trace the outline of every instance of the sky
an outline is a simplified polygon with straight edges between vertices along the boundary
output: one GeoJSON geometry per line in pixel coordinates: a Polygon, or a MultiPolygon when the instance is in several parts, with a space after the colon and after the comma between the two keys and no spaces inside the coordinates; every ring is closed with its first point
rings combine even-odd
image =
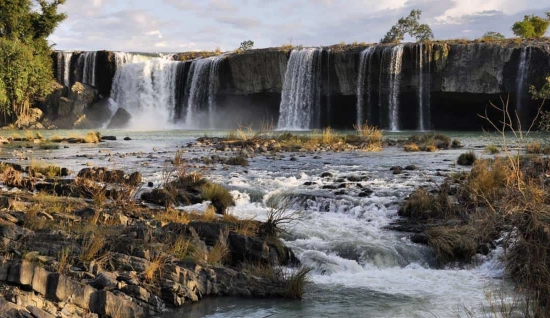
{"type": "Polygon", "coordinates": [[[68,0],[59,8],[69,16],[48,39],[60,50],[105,50],[139,52],[178,52],[220,49],[224,51],[235,50],[245,39],[254,41],[254,48],[274,47],[286,44],[310,46],[318,46],[356,42],[377,43],[399,18],[407,15],[413,9],[423,10],[420,22],[431,26],[436,39],[476,39],[491,30],[512,38],[511,26],[516,21],[522,20],[524,15],[542,15],[550,10],[550,1],[544,0],[341,0],[68,0]]]}

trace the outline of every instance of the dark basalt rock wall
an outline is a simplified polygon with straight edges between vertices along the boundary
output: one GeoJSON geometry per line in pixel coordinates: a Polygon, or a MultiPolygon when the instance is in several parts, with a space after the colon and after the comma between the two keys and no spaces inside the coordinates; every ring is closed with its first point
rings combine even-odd
{"type": "MultiPolygon", "coordinates": [[[[550,43],[529,41],[505,41],[492,43],[468,42],[464,43],[438,42],[422,44],[424,54],[423,75],[426,97],[425,104],[429,100],[432,129],[477,129],[488,126],[478,115],[483,114],[491,101],[500,105],[500,98],[509,99],[510,109],[514,112],[517,98],[523,99],[522,121],[527,122],[533,118],[539,104],[529,98],[527,84],[539,86],[543,84],[546,76],[550,74],[550,43]],[[529,47],[529,67],[524,69],[526,85],[519,97],[517,93],[520,59],[524,47],[529,47]]],[[[269,48],[226,55],[220,65],[219,77],[220,83],[216,99],[220,111],[226,112],[231,124],[262,120],[278,121],[279,107],[290,51],[279,48],[269,48]]],[[[323,49],[321,73],[321,119],[323,125],[338,128],[351,128],[356,121],[357,87],[361,53],[367,46],[330,46],[323,49]]],[[[403,52],[399,86],[399,129],[417,129],[419,113],[418,109],[419,79],[419,43],[403,44],[403,52]]],[[[371,89],[365,92],[364,100],[370,94],[372,118],[368,123],[386,126],[388,96],[390,89],[389,54],[382,53],[392,46],[378,45],[374,50],[371,68],[371,89]]],[[[101,51],[97,53],[96,81],[99,94],[109,96],[116,69],[114,52],[101,51]]],[[[71,83],[79,76],[75,68],[78,55],[74,54],[71,60],[71,83]]],[[[54,71],[58,68],[54,62],[54,71]]]]}

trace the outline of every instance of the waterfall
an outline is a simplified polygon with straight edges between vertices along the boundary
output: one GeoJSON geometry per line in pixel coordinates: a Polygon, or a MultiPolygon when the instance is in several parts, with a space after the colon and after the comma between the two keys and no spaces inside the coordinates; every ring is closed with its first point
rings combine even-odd
{"type": "Polygon", "coordinates": [[[148,56],[139,54],[123,52],[115,52],[115,60],[117,68],[127,64],[131,64],[135,63],[144,62],[154,58],[153,56],[148,56]]]}
{"type": "Polygon", "coordinates": [[[389,72],[390,74],[389,86],[390,90],[389,94],[390,98],[389,97],[390,105],[389,103],[390,126],[391,130],[395,131],[399,130],[399,99],[401,79],[402,58],[403,54],[403,45],[398,45],[391,48],[391,59],[389,72]]]}
{"type": "Polygon", "coordinates": [[[531,51],[531,47],[522,47],[517,71],[516,84],[516,110],[518,115],[520,119],[524,119],[524,111],[522,105],[525,100],[526,83],[529,72],[530,65],[531,51]]]}
{"type": "Polygon", "coordinates": [[[122,107],[129,111],[133,116],[132,121],[134,127],[153,129],[165,128],[173,117],[176,104],[176,78],[179,62],[170,61],[163,58],[149,58],[144,61],[136,62],[144,58],[135,56],[129,57],[128,53],[116,53],[117,69],[113,82],[112,93],[112,98],[118,107],[122,107]]]}
{"type": "Polygon", "coordinates": [[[214,121],[216,110],[216,95],[218,91],[220,86],[219,71],[220,63],[222,59],[218,57],[214,58],[211,58],[212,62],[210,69],[209,80],[208,102],[209,108],[209,121],[210,129],[216,128],[214,121]]]}
{"type": "Polygon", "coordinates": [[[94,52],[83,52],[80,57],[83,59],[82,64],[83,68],[82,69],[82,83],[95,87],[96,85],[96,58],[97,52],[93,51],[94,52]]]}
{"type": "Polygon", "coordinates": [[[361,127],[365,123],[364,111],[365,103],[364,99],[365,91],[365,81],[366,83],[366,87],[367,99],[366,103],[367,109],[367,115],[366,120],[371,120],[372,113],[371,108],[371,84],[372,62],[373,54],[375,50],[374,46],[367,48],[361,52],[360,57],[360,64],[358,73],[357,86],[357,114],[356,123],[357,127],[361,127]]]}
{"type": "Polygon", "coordinates": [[[426,130],[425,129],[424,110],[424,82],[423,65],[424,61],[423,56],[423,44],[419,43],[417,46],[417,55],[418,57],[417,62],[418,84],[417,96],[418,100],[418,129],[422,131],[426,130]]]}
{"type": "Polygon", "coordinates": [[[321,57],[322,49],[314,48],[292,50],[288,63],[283,87],[278,129],[292,130],[313,129],[320,127],[320,103],[321,57]]]}
{"type": "Polygon", "coordinates": [[[57,81],[65,86],[70,88],[70,66],[71,58],[74,52],[66,51],[62,51],[57,53],[57,81]]]}
{"type": "Polygon", "coordinates": [[[215,98],[219,87],[219,65],[222,60],[222,56],[217,56],[193,61],[190,68],[187,76],[186,91],[184,99],[185,104],[185,126],[188,128],[199,128],[207,125],[211,128],[215,128],[215,122],[214,122],[216,106],[215,98]]]}

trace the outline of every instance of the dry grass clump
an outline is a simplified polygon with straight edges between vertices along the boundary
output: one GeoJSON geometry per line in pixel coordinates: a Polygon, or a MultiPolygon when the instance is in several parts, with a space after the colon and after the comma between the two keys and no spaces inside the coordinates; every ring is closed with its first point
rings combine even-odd
{"type": "Polygon", "coordinates": [[[433,249],[440,260],[444,262],[461,261],[470,261],[477,251],[478,244],[475,239],[477,230],[473,227],[468,225],[452,227],[437,227],[426,230],[425,232],[428,241],[428,245],[433,249]]]}
{"type": "Polygon", "coordinates": [[[536,141],[535,142],[531,142],[526,144],[525,149],[526,149],[526,153],[531,154],[550,154],[550,146],[546,145],[542,145],[540,142],[536,141]]]}
{"type": "Polygon", "coordinates": [[[30,175],[34,175],[38,173],[45,176],[49,178],[57,177],[62,175],[62,168],[58,166],[50,165],[45,164],[41,162],[31,161],[31,162],[28,169],[30,175]]]}
{"type": "Polygon", "coordinates": [[[490,154],[496,154],[500,153],[500,151],[499,147],[493,144],[490,144],[485,147],[486,152],[488,152],[490,154]]]}
{"type": "Polygon", "coordinates": [[[169,207],[164,210],[158,212],[154,214],[154,219],[164,224],[173,223],[184,224],[188,224],[191,220],[188,213],[181,211],[175,209],[171,207],[169,207]]]}
{"type": "Polygon", "coordinates": [[[13,167],[10,166],[6,168],[5,169],[2,175],[2,177],[3,183],[9,186],[17,187],[21,187],[23,179],[21,173],[13,168],[13,167]]]}
{"type": "Polygon", "coordinates": [[[418,147],[420,151],[434,152],[440,150],[448,149],[452,146],[457,148],[461,147],[459,140],[452,141],[450,137],[443,134],[429,133],[419,136],[417,135],[409,137],[405,142],[405,151],[413,151],[408,149],[415,149],[414,144],[418,147]],[[406,147],[409,145],[414,145],[410,148],[406,147]]]}
{"type": "Polygon", "coordinates": [[[170,246],[169,245],[168,253],[171,253],[175,257],[181,260],[183,260],[190,256],[194,250],[194,247],[191,241],[187,238],[183,236],[178,236],[170,246]]]}
{"type": "Polygon", "coordinates": [[[229,249],[226,244],[225,239],[219,241],[212,247],[207,251],[201,248],[197,248],[192,254],[193,261],[198,264],[207,264],[215,266],[220,266],[224,264],[227,260],[229,256],[229,249]]]}
{"type": "Polygon", "coordinates": [[[410,143],[412,144],[407,144],[404,146],[404,150],[407,152],[418,152],[420,151],[420,147],[415,143],[410,143]]]}
{"type": "Polygon", "coordinates": [[[156,278],[160,276],[163,268],[167,262],[168,260],[168,256],[164,254],[157,254],[150,262],[148,266],[146,267],[144,272],[142,273],[144,280],[151,283],[156,280],[156,278]]]}
{"type": "Polygon", "coordinates": [[[83,137],[83,141],[86,143],[99,143],[101,139],[101,134],[98,132],[89,132],[83,137]]]}
{"type": "Polygon", "coordinates": [[[363,125],[354,125],[354,129],[356,130],[356,134],[362,139],[361,149],[369,151],[379,151],[382,149],[382,145],[383,135],[381,130],[374,126],[370,126],[366,123],[363,125]]]}
{"type": "Polygon", "coordinates": [[[304,291],[304,287],[308,284],[311,283],[310,276],[312,269],[304,267],[297,269],[285,269],[268,264],[250,264],[246,263],[241,265],[242,270],[250,275],[272,282],[278,283],[283,289],[285,297],[291,299],[302,299],[304,291]]]}
{"type": "Polygon", "coordinates": [[[407,217],[417,220],[442,219],[446,219],[456,217],[457,211],[451,202],[447,193],[448,191],[448,184],[444,183],[440,188],[432,193],[426,189],[420,188],[413,192],[402,206],[398,212],[400,216],[407,217]]]}
{"type": "Polygon", "coordinates": [[[211,201],[215,209],[216,213],[221,214],[225,213],[228,208],[235,205],[233,197],[226,188],[221,185],[213,183],[206,183],[201,188],[201,195],[204,200],[211,201]]]}
{"type": "Polygon", "coordinates": [[[83,238],[79,259],[84,262],[89,262],[95,259],[99,254],[104,247],[106,242],[105,238],[99,230],[95,230],[97,231],[87,233],[83,238]]]}

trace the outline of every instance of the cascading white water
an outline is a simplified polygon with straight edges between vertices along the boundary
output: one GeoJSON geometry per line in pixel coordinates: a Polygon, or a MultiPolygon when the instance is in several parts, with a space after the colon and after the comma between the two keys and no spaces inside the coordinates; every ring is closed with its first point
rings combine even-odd
{"type": "Polygon", "coordinates": [[[186,88],[186,92],[184,100],[187,102],[185,108],[185,126],[188,128],[198,128],[203,127],[207,123],[210,128],[214,128],[215,107],[216,109],[215,100],[216,94],[219,87],[219,65],[222,60],[222,56],[218,56],[197,60],[192,63],[187,79],[186,88]]]}
{"type": "Polygon", "coordinates": [[[397,45],[391,48],[391,59],[389,67],[389,86],[388,84],[390,90],[389,95],[389,121],[391,130],[395,131],[399,130],[399,99],[401,80],[402,59],[403,53],[403,45],[397,45]]]}
{"type": "Polygon", "coordinates": [[[520,57],[518,65],[516,83],[516,110],[520,118],[523,118],[523,109],[522,105],[525,99],[526,83],[530,66],[531,51],[531,47],[523,47],[521,50],[520,57]]]}
{"type": "Polygon", "coordinates": [[[83,52],[80,57],[82,60],[82,83],[95,87],[96,85],[96,61],[97,51],[92,51],[90,52],[83,52]]]}
{"type": "Polygon", "coordinates": [[[356,123],[357,127],[361,127],[365,121],[365,117],[364,111],[365,103],[364,99],[365,91],[366,88],[367,98],[366,104],[367,108],[367,121],[371,120],[371,84],[372,62],[373,55],[375,48],[374,46],[367,48],[361,52],[360,57],[360,64],[358,72],[357,87],[357,114],[356,123]],[[364,86],[366,81],[366,87],[364,86]]]}
{"type": "Polygon", "coordinates": [[[215,122],[214,122],[216,111],[216,95],[219,89],[220,85],[219,73],[220,65],[222,58],[218,57],[214,57],[216,58],[212,58],[212,64],[210,68],[209,81],[209,92],[208,96],[209,114],[209,121],[210,129],[215,128],[215,122]]]}
{"type": "Polygon", "coordinates": [[[73,52],[67,51],[57,52],[57,81],[67,87],[70,87],[70,66],[71,58],[73,54],[73,52]]]}
{"type": "Polygon", "coordinates": [[[424,112],[424,79],[423,66],[424,62],[423,55],[424,54],[423,49],[423,44],[419,43],[417,46],[417,57],[418,55],[417,63],[418,85],[417,95],[418,101],[418,129],[422,131],[426,130],[425,129],[424,112]]]}
{"type": "Polygon", "coordinates": [[[176,101],[175,95],[176,89],[176,75],[179,62],[170,61],[163,58],[154,58],[139,62],[134,62],[145,59],[142,57],[130,56],[126,53],[116,53],[117,69],[113,82],[112,93],[112,99],[116,104],[116,106],[124,108],[132,114],[132,126],[142,129],[161,129],[166,127],[172,119],[176,101]]]}
{"type": "Polygon", "coordinates": [[[147,61],[155,57],[151,56],[148,56],[139,54],[124,52],[115,52],[115,60],[117,68],[117,69],[122,66],[128,64],[143,62],[147,61]]]}
{"type": "Polygon", "coordinates": [[[278,129],[283,130],[293,130],[314,129],[320,127],[320,98],[321,64],[321,57],[322,49],[314,48],[307,48],[292,51],[287,66],[280,107],[280,113],[278,125],[278,129]]]}

